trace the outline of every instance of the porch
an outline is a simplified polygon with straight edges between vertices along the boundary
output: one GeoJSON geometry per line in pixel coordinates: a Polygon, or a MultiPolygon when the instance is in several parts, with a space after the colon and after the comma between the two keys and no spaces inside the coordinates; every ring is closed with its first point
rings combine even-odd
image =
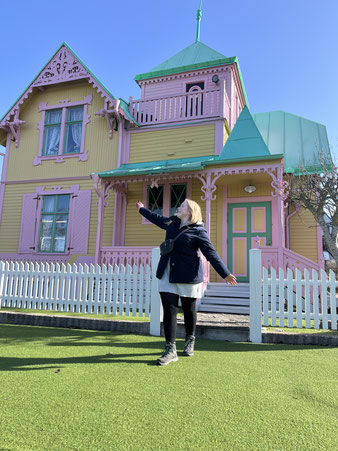
{"type": "MultiPolygon", "coordinates": [[[[287,183],[283,181],[281,164],[237,167],[216,167],[214,160],[206,160],[198,168],[194,162],[194,171],[177,172],[171,167],[172,172],[164,172],[166,168],[155,168],[160,173],[148,174],[140,172],[136,175],[120,174],[119,170],[107,172],[104,176],[93,175],[94,183],[99,200],[99,212],[97,232],[96,263],[107,265],[128,265],[132,266],[151,265],[151,253],[153,248],[158,246],[163,237],[163,231],[152,229],[150,234],[149,224],[142,222],[134,206],[136,201],[141,198],[146,205],[147,190],[168,184],[187,183],[186,197],[193,198],[201,204],[206,228],[219,254],[232,273],[236,275],[240,282],[249,282],[249,271],[247,254],[251,248],[261,248],[263,267],[270,268],[294,269],[319,271],[322,265],[288,249],[288,215],[285,205],[287,183]],[[115,191],[112,246],[102,245],[104,210],[108,204],[109,194],[115,191]],[[257,192],[244,196],[244,188],[249,182],[257,186],[257,192]],[[210,169],[202,167],[209,163],[215,166],[210,169]],[[134,228],[129,230],[131,222],[134,228]],[[197,196],[199,188],[201,196],[197,196]],[[236,260],[231,256],[236,254],[236,260]],[[139,195],[143,192],[143,198],[139,195]],[[136,245],[137,242],[144,245],[136,245]]],[[[219,281],[205,260],[204,265],[206,277],[205,283],[219,281]]],[[[164,196],[168,200],[168,191],[164,196]]],[[[164,216],[169,215],[163,210],[164,216]]]]}

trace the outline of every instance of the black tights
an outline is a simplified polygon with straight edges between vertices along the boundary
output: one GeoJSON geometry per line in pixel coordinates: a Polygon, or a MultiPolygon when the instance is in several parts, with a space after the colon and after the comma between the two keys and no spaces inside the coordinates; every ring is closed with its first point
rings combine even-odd
{"type": "MultiPolygon", "coordinates": [[[[173,343],[176,341],[176,322],[178,306],[179,295],[172,293],[160,292],[161,299],[163,307],[163,323],[166,341],[173,343]]],[[[185,325],[186,335],[195,335],[196,323],[197,316],[196,311],[196,298],[181,297],[182,307],[184,315],[184,319],[185,325]]]]}

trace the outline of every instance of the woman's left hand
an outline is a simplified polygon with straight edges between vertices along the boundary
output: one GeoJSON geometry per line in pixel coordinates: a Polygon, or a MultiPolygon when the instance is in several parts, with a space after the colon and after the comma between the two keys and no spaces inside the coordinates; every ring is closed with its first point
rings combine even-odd
{"type": "Polygon", "coordinates": [[[225,278],[225,282],[230,284],[234,286],[236,286],[237,285],[237,281],[235,276],[231,274],[230,274],[225,278]]]}

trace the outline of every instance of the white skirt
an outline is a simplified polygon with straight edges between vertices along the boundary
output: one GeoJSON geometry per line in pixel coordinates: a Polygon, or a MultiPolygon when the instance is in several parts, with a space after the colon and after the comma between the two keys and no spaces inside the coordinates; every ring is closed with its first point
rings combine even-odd
{"type": "Polygon", "coordinates": [[[181,297],[200,298],[202,297],[202,289],[203,283],[188,284],[182,283],[170,283],[169,280],[170,262],[170,258],[163,274],[162,278],[158,280],[158,288],[159,292],[167,292],[176,294],[181,297]]]}

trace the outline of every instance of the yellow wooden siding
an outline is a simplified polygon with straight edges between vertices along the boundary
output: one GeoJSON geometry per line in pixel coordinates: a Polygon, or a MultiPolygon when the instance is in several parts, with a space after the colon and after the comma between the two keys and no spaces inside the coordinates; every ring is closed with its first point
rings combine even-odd
{"type": "Polygon", "coordinates": [[[271,186],[271,183],[268,182],[252,183],[257,189],[252,194],[248,193],[243,189],[249,184],[244,182],[239,182],[234,184],[229,184],[227,190],[227,195],[229,198],[248,197],[246,198],[261,196],[270,196],[272,191],[274,191],[271,186]]]}
{"type": "Polygon", "coordinates": [[[304,256],[315,262],[318,262],[317,241],[317,230],[316,223],[313,216],[309,210],[301,208],[299,212],[289,219],[290,247],[291,250],[304,256]]]}
{"type": "Polygon", "coordinates": [[[203,156],[213,155],[215,147],[215,124],[203,125],[175,128],[145,132],[139,132],[131,133],[130,140],[130,146],[129,163],[135,163],[149,161],[165,160],[183,158],[189,158],[203,156]]]}
{"type": "MultiPolygon", "coordinates": [[[[37,185],[31,184],[17,184],[15,185],[7,185],[5,193],[2,219],[0,225],[0,252],[17,252],[20,238],[21,216],[22,211],[23,195],[27,193],[34,193],[37,185]]],[[[93,184],[91,180],[75,180],[71,182],[63,182],[62,187],[67,190],[70,186],[78,184],[81,190],[92,190],[88,251],[88,255],[95,255],[97,224],[97,197],[93,188],[93,184]]],[[[111,246],[112,242],[114,207],[114,195],[113,191],[109,199],[109,204],[105,211],[105,218],[102,242],[104,246],[111,246]]],[[[43,183],[46,190],[51,189],[55,186],[55,182],[43,183]]]]}
{"type": "Polygon", "coordinates": [[[93,172],[97,172],[117,167],[118,132],[113,131],[113,139],[109,139],[109,131],[105,119],[94,114],[104,106],[104,100],[88,82],[73,82],[48,87],[44,92],[34,91],[21,107],[20,118],[26,122],[21,128],[19,148],[16,148],[13,142],[11,144],[7,176],[7,180],[13,181],[18,180],[44,179],[81,176],[86,176],[93,172]],[[37,127],[41,119],[41,113],[38,108],[41,101],[51,105],[58,105],[62,99],[68,99],[72,102],[81,101],[88,95],[93,95],[92,104],[87,106],[90,117],[90,121],[86,126],[85,145],[84,150],[89,152],[87,162],[78,161],[78,158],[66,158],[63,163],[55,163],[55,160],[43,161],[41,165],[33,166],[33,158],[38,155],[40,132],[37,127]]]}

